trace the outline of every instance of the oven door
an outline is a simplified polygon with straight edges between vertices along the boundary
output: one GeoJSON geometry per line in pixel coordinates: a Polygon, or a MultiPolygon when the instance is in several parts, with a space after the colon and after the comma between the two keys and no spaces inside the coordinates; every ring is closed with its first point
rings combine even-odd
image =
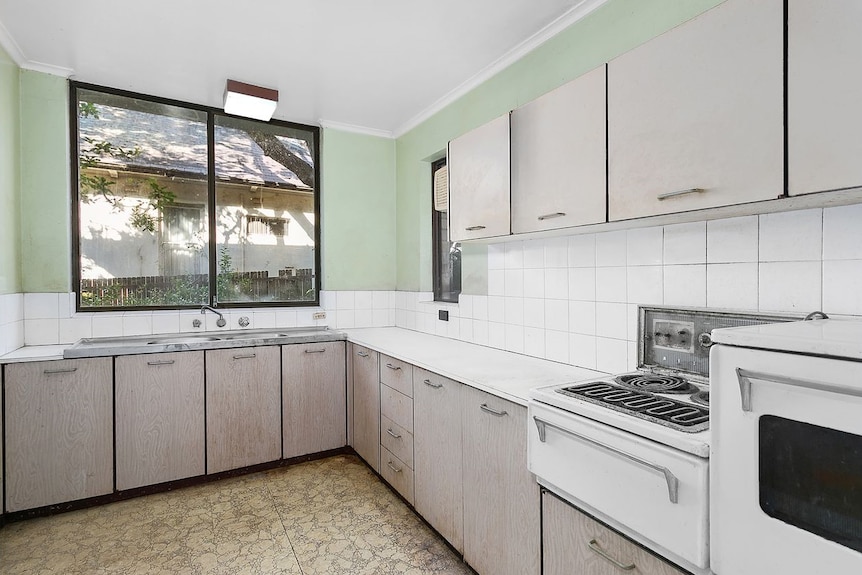
{"type": "Polygon", "coordinates": [[[711,567],[718,575],[842,573],[862,573],[862,363],[718,345],[713,349],[711,359],[712,446],[711,465],[711,567]]]}
{"type": "Polygon", "coordinates": [[[599,516],[662,555],[691,569],[707,567],[709,558],[708,541],[708,460],[697,457],[546,404],[531,401],[529,408],[528,463],[530,469],[546,487],[599,516]]]}

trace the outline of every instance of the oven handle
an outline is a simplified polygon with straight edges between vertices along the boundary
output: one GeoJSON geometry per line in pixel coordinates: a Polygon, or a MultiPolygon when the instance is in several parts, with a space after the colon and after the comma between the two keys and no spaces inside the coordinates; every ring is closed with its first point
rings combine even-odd
{"type": "Polygon", "coordinates": [[[541,419],[535,416],[533,418],[538,430],[539,439],[542,443],[546,441],[546,428],[549,427],[580,440],[588,443],[620,456],[662,474],[666,480],[669,500],[674,504],[678,503],[679,480],[668,468],[648,461],[631,454],[590,438],[541,419]]]}
{"type": "Polygon", "coordinates": [[[846,395],[862,397],[862,388],[858,389],[834,385],[784,376],[768,374],[746,370],[741,368],[736,368],[736,372],[739,384],[741,397],[741,407],[744,412],[749,412],[752,410],[751,403],[751,395],[752,379],[760,380],[778,384],[804,388],[846,395]]]}

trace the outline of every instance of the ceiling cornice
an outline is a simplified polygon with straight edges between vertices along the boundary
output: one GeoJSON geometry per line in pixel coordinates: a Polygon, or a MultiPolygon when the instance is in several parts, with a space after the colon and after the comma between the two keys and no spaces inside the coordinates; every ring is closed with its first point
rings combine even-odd
{"type": "Polygon", "coordinates": [[[320,119],[319,123],[322,128],[354,133],[384,138],[393,139],[394,137],[393,133],[390,131],[380,129],[372,128],[341,122],[320,119]]]}
{"type": "Polygon", "coordinates": [[[68,78],[73,75],[74,70],[67,68],[29,60],[24,54],[20,47],[3,24],[0,21],[0,45],[12,59],[18,67],[22,69],[40,72],[57,76],[68,78]]]}
{"type": "Polygon", "coordinates": [[[67,68],[28,60],[19,66],[25,70],[29,70],[62,77],[67,78],[71,77],[74,73],[74,70],[67,68]]]}
{"type": "Polygon", "coordinates": [[[469,79],[436,101],[432,105],[413,117],[393,131],[393,136],[397,139],[458,99],[508,67],[576,22],[580,20],[608,1],[606,0],[583,0],[568,11],[480,71],[469,79]]]}

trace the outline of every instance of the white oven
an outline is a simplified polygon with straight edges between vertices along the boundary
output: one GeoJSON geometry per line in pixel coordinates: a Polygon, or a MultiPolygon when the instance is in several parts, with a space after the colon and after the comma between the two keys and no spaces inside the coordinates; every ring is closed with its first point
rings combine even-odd
{"type": "Polygon", "coordinates": [[[862,321],[824,320],[714,331],[711,357],[711,507],[710,511],[711,569],[719,575],[763,575],[862,574],[862,321]]]}

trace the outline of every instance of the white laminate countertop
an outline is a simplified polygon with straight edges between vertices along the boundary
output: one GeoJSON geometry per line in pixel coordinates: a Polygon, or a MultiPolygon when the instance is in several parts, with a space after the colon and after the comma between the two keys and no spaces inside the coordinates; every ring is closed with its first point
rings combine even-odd
{"type": "Polygon", "coordinates": [[[774,351],[807,354],[855,360],[862,360],[862,320],[842,319],[828,319],[824,320],[800,321],[731,328],[716,329],[712,333],[713,341],[721,344],[770,350],[774,351]]]}
{"type": "Polygon", "coordinates": [[[16,350],[0,356],[0,364],[11,363],[16,363],[32,361],[53,360],[63,359],[63,352],[72,345],[70,343],[65,345],[48,345],[28,346],[22,347],[16,350]]]}
{"type": "Polygon", "coordinates": [[[525,406],[529,399],[529,390],[534,387],[574,382],[601,377],[603,373],[568,365],[396,327],[362,328],[342,330],[348,334],[348,342],[359,344],[440,375],[525,406]]]}

